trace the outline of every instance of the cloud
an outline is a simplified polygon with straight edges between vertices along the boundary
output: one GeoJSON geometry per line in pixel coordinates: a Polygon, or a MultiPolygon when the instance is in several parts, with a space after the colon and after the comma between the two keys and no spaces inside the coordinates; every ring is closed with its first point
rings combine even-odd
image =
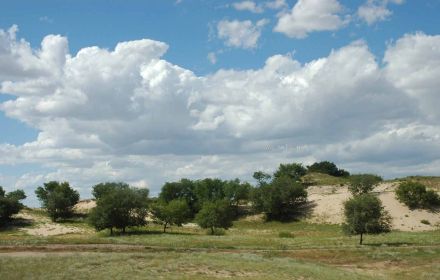
{"type": "Polygon", "coordinates": [[[274,31],[282,33],[291,38],[295,38],[299,39],[307,37],[309,33],[320,31],[332,31],[337,30],[346,25],[348,21],[342,17],[343,7],[337,0],[299,0],[291,10],[278,15],[278,21],[274,29],[274,31]]]}
{"type": "Polygon", "coordinates": [[[239,2],[236,2],[232,4],[233,8],[234,8],[239,11],[248,11],[254,13],[261,13],[265,10],[260,6],[255,3],[256,2],[250,1],[243,1],[239,2]]]}
{"type": "Polygon", "coordinates": [[[249,20],[242,21],[236,20],[228,21],[230,20],[224,20],[220,21],[217,25],[217,29],[218,37],[219,38],[225,41],[225,45],[232,47],[247,49],[252,49],[258,47],[258,41],[261,35],[262,28],[268,23],[267,19],[258,20],[255,24],[249,20]]]}
{"type": "Polygon", "coordinates": [[[217,62],[217,57],[215,52],[210,52],[209,54],[208,52],[207,58],[211,64],[216,64],[217,62]]]}
{"type": "Polygon", "coordinates": [[[369,25],[371,25],[379,21],[383,21],[389,18],[393,14],[388,8],[388,3],[398,4],[402,4],[404,0],[368,0],[358,8],[357,15],[360,19],[364,21],[369,25]]]}
{"type": "Polygon", "coordinates": [[[148,186],[155,195],[164,182],[184,177],[197,178],[208,176],[214,177],[251,179],[252,172],[259,169],[270,171],[281,162],[301,161],[308,164],[316,160],[332,160],[351,171],[374,171],[386,176],[433,172],[439,167],[440,119],[437,106],[440,102],[438,94],[440,67],[440,36],[432,36],[421,33],[407,34],[388,46],[383,59],[375,57],[362,40],[331,51],[328,55],[302,64],[290,54],[269,56],[261,68],[249,70],[221,70],[201,77],[162,58],[169,47],[164,43],[146,39],[119,43],[111,50],[98,47],[85,47],[72,56],[69,51],[67,38],[56,35],[47,35],[38,49],[32,49],[26,40],[17,39],[15,27],[7,31],[0,32],[0,65],[0,91],[15,95],[16,99],[1,102],[0,108],[7,116],[24,122],[39,131],[37,139],[22,145],[0,144],[0,166],[40,165],[39,171],[23,171],[22,175],[6,176],[0,171],[0,184],[6,187],[25,187],[31,197],[36,186],[47,180],[69,180],[84,196],[89,198],[91,185],[104,181],[127,181],[139,186],[148,186]]]}
{"type": "Polygon", "coordinates": [[[289,7],[288,6],[285,0],[272,0],[274,1],[269,1],[265,3],[265,6],[270,9],[275,9],[275,10],[279,9],[283,9],[287,7],[289,7]]]}

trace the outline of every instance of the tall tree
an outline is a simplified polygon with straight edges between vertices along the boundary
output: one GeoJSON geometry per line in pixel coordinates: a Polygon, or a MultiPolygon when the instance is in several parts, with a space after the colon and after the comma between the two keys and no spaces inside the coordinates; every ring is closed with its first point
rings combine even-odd
{"type": "Polygon", "coordinates": [[[73,213],[73,207],[79,200],[79,193],[75,190],[71,188],[68,182],[62,182],[52,181],[43,184],[45,185],[37,188],[35,192],[43,207],[46,208],[50,218],[54,221],[61,218],[62,219],[70,217],[73,213]]]}

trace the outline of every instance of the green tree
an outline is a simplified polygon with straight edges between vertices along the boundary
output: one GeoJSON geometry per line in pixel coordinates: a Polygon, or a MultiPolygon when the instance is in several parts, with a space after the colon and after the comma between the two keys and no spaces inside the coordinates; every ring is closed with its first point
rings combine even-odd
{"type": "Polygon", "coordinates": [[[355,196],[344,203],[345,224],[343,225],[344,231],[348,234],[360,235],[359,245],[363,243],[363,234],[378,234],[384,232],[389,232],[391,228],[391,218],[387,212],[384,209],[381,202],[378,197],[372,194],[362,194],[355,196]]]}
{"type": "Polygon", "coordinates": [[[245,202],[250,199],[249,198],[252,187],[249,183],[245,182],[240,182],[239,178],[234,180],[226,181],[223,186],[223,190],[225,197],[228,201],[230,201],[231,206],[239,207],[240,202],[245,202]]]}
{"type": "Polygon", "coordinates": [[[398,200],[406,205],[410,208],[429,208],[436,207],[440,206],[440,196],[435,192],[431,190],[427,190],[425,185],[417,182],[406,181],[408,182],[402,182],[395,191],[396,197],[398,200]]]}
{"type": "Polygon", "coordinates": [[[310,166],[307,166],[308,172],[314,172],[327,174],[332,176],[341,177],[345,177],[351,175],[346,171],[342,169],[340,169],[332,162],[326,161],[322,161],[320,162],[316,162],[310,166]]]}
{"type": "Polygon", "coordinates": [[[163,225],[163,232],[166,232],[167,227],[173,225],[181,226],[186,222],[190,221],[191,217],[191,211],[186,201],[182,199],[176,199],[169,202],[159,201],[154,204],[152,208],[152,213],[156,222],[163,225]]]}
{"type": "Polygon", "coordinates": [[[299,163],[292,163],[290,164],[280,164],[278,169],[274,174],[274,178],[286,177],[286,176],[296,181],[299,181],[301,177],[305,175],[307,172],[306,168],[301,164],[299,163]]]}
{"type": "Polygon", "coordinates": [[[22,203],[20,201],[26,198],[26,196],[23,190],[17,190],[6,194],[3,188],[3,187],[0,186],[0,225],[2,225],[6,223],[11,220],[12,215],[16,214],[24,207],[22,203]]]}
{"type": "Polygon", "coordinates": [[[214,201],[215,202],[208,201],[204,203],[202,208],[196,216],[195,220],[200,227],[206,229],[210,229],[212,234],[214,234],[216,228],[220,228],[227,229],[232,226],[233,215],[230,208],[229,202],[224,200],[214,201]]]}
{"type": "Polygon", "coordinates": [[[109,187],[108,191],[103,191],[103,184],[96,185],[93,189],[93,193],[95,196],[97,205],[91,212],[89,216],[89,222],[97,230],[110,229],[111,234],[113,234],[113,228],[120,229],[124,233],[126,232],[126,228],[132,226],[141,226],[146,224],[146,219],[148,212],[148,189],[138,189],[129,187],[126,183],[106,183],[109,187]]]}
{"type": "Polygon", "coordinates": [[[349,190],[353,195],[356,195],[368,193],[372,191],[376,185],[380,183],[383,179],[379,176],[371,174],[359,174],[355,175],[351,175],[350,177],[350,181],[349,190]]]}
{"type": "Polygon", "coordinates": [[[302,207],[307,201],[307,192],[304,187],[290,176],[275,177],[271,183],[256,188],[254,192],[253,199],[254,206],[257,211],[265,212],[268,220],[273,220],[286,221],[294,218],[301,214],[302,207]]]}
{"type": "Polygon", "coordinates": [[[61,218],[62,219],[70,217],[73,213],[72,207],[79,201],[79,193],[75,190],[71,188],[68,182],[64,182],[60,183],[56,181],[50,181],[52,182],[44,183],[43,187],[39,186],[35,192],[42,205],[43,208],[46,208],[50,218],[54,221],[61,218]]]}
{"type": "Polygon", "coordinates": [[[186,179],[182,179],[177,182],[168,182],[164,184],[159,195],[160,200],[168,203],[169,202],[178,199],[184,199],[187,203],[187,204],[190,209],[191,213],[191,217],[194,217],[196,213],[200,210],[200,206],[198,202],[198,199],[195,192],[195,184],[192,180],[186,179]]]}

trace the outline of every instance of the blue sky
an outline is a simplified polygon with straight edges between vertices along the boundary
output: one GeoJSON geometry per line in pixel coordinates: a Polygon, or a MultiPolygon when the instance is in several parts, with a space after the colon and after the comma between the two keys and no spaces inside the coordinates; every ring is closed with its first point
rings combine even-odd
{"type": "MultiPolygon", "coordinates": [[[[432,150],[438,147],[431,142],[437,137],[438,119],[436,113],[426,113],[439,97],[433,90],[438,67],[429,65],[429,73],[423,74],[424,67],[414,71],[428,79],[408,84],[397,79],[403,74],[412,75],[401,65],[410,65],[420,60],[437,61],[437,43],[440,26],[440,1],[363,0],[353,1],[332,0],[270,1],[101,1],[31,1],[15,0],[0,2],[0,27],[8,50],[2,52],[0,39],[0,62],[7,61],[14,66],[0,65],[0,104],[0,138],[4,159],[0,164],[0,184],[8,188],[22,187],[32,190],[33,185],[48,179],[73,180],[85,195],[89,195],[90,184],[109,179],[125,180],[147,186],[157,192],[163,182],[185,176],[209,176],[250,178],[252,168],[270,169],[280,162],[298,160],[306,161],[332,159],[354,171],[363,170],[381,173],[387,177],[416,173],[433,174],[427,165],[435,166],[432,150]],[[36,78],[25,75],[30,64],[20,64],[32,54],[43,61],[39,54],[42,40],[49,34],[58,34],[68,42],[68,56],[73,59],[81,49],[93,46],[112,52],[118,43],[146,39],[165,43],[169,49],[149,52],[155,59],[162,59],[167,65],[156,65],[147,71],[149,84],[162,72],[177,76],[157,89],[163,97],[168,90],[183,93],[157,103],[157,99],[146,101],[132,118],[140,130],[131,141],[113,136],[114,130],[126,121],[123,116],[114,127],[110,124],[107,131],[93,133],[89,130],[96,122],[85,124],[87,120],[95,120],[93,114],[82,108],[105,105],[118,107],[121,103],[111,104],[79,85],[73,85],[58,76],[47,77],[48,70],[37,67],[31,71],[44,73],[36,78]],[[339,96],[331,91],[324,96],[309,92],[321,82],[324,86],[313,91],[326,92],[325,81],[311,79],[307,73],[318,71],[310,65],[324,57],[335,69],[322,71],[336,72],[352,62],[359,63],[359,68],[371,66],[378,72],[355,85],[335,84],[335,92],[353,90],[373,79],[380,84],[357,97],[339,96]],[[370,139],[383,143],[383,133],[394,129],[398,133],[387,136],[389,140],[400,133],[413,133],[402,140],[401,150],[390,145],[375,154],[363,146],[359,155],[348,156],[346,152],[370,139]],[[274,63],[284,78],[293,83],[275,96],[266,95],[267,89],[277,84],[265,80],[269,66],[268,59],[277,55],[284,57],[274,63]],[[313,119],[288,112],[304,110],[300,105],[309,103],[298,96],[314,96],[313,110],[330,114],[313,119]],[[148,160],[166,165],[171,161],[176,172],[152,171],[150,177],[140,171],[148,160]],[[74,89],[87,97],[81,107],[71,109],[72,97],[63,92],[74,89]],[[248,167],[234,173],[224,172],[225,167],[236,170],[233,158],[239,155],[251,162],[248,167]],[[21,57],[13,54],[21,39],[29,43],[33,53],[21,57]],[[32,80],[64,84],[58,88],[42,89],[34,85],[18,83],[32,80]],[[49,99],[70,113],[40,111],[49,99]],[[310,145],[311,149],[296,155],[276,147],[295,146],[310,145]],[[259,117],[255,112],[262,109],[283,112],[284,123],[271,115],[259,117]],[[134,158],[139,161],[118,176],[114,168],[119,160],[123,166],[134,158]],[[250,100],[255,96],[272,104],[259,108],[260,104],[241,104],[239,99],[250,100]],[[77,180],[71,177],[92,166],[101,171],[77,180]],[[87,143],[69,142],[71,132],[89,139],[87,143]],[[392,113],[384,115],[375,109],[360,105],[361,100],[392,113]],[[49,124],[61,122],[70,130],[56,132],[49,124]],[[415,141],[417,134],[430,138],[426,147],[415,141]],[[269,154],[252,150],[259,145],[270,145],[269,154]],[[229,85],[246,81],[242,99],[239,89],[229,85]],[[186,130],[176,132],[175,126],[185,119],[186,130]],[[399,52],[414,54],[413,60],[406,62],[399,52]],[[408,104],[416,104],[423,113],[408,109],[408,104]],[[389,110],[386,103],[393,99],[397,109],[389,110]],[[184,79],[179,69],[190,71],[191,75],[184,79]],[[15,25],[18,29],[12,37],[6,34],[15,25]],[[318,22],[319,14],[327,17],[329,22],[318,22]],[[304,81],[308,85],[307,89],[295,91],[304,81]],[[377,91],[386,92],[391,96],[377,96],[377,91]],[[46,147],[50,156],[39,156],[46,147]],[[408,150],[420,150],[415,158],[408,150]],[[327,119],[334,119],[336,123],[327,126],[327,119]],[[340,108],[334,104],[334,99],[341,100],[340,108]],[[337,64],[339,54],[346,62],[337,64]],[[327,132],[341,128],[338,135],[327,132]],[[91,148],[94,156],[84,158],[91,148]],[[185,114],[173,117],[174,110],[185,114]],[[366,60],[351,56],[353,52],[366,60]],[[377,65],[370,66],[372,56],[377,65]],[[182,97],[182,103],[171,104],[182,97]],[[149,125],[152,120],[161,127],[149,125]],[[10,72],[13,67],[23,72],[10,72]],[[291,124],[304,121],[304,126],[291,124]],[[346,108],[353,108],[354,112],[345,112],[346,108]],[[367,127],[366,131],[359,130],[358,126],[367,127]],[[20,98],[27,103],[17,104],[20,98]],[[6,87],[5,81],[14,85],[6,87]],[[78,153],[77,160],[71,153],[78,153]],[[228,96],[220,100],[222,94],[228,96]]],[[[142,88],[137,85],[111,84],[105,93],[112,97],[123,93],[131,103],[142,88]]],[[[356,75],[356,69],[347,69],[347,82],[356,75]]],[[[55,45],[61,50],[65,41],[52,39],[55,45]]],[[[122,58],[109,65],[123,67],[125,63],[122,58]]],[[[143,55],[137,46],[131,46],[133,54],[143,55]]],[[[67,69],[65,64],[53,66],[67,69]]],[[[103,112],[97,120],[107,116],[103,112]]]]}

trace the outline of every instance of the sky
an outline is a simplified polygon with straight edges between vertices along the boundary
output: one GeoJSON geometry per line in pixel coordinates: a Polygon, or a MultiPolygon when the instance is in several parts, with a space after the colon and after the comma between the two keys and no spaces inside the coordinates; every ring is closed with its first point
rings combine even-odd
{"type": "Polygon", "coordinates": [[[251,181],[255,170],[273,171],[280,163],[301,162],[306,165],[316,161],[329,160],[353,173],[366,172],[392,178],[410,175],[440,175],[440,31],[440,0],[265,0],[261,1],[147,0],[38,0],[0,1],[0,184],[8,191],[20,188],[27,192],[27,205],[38,206],[34,193],[36,187],[50,180],[67,181],[85,198],[89,198],[92,185],[107,181],[124,181],[134,186],[147,188],[156,196],[164,182],[188,178],[218,177],[224,179],[238,178],[251,181]]]}

